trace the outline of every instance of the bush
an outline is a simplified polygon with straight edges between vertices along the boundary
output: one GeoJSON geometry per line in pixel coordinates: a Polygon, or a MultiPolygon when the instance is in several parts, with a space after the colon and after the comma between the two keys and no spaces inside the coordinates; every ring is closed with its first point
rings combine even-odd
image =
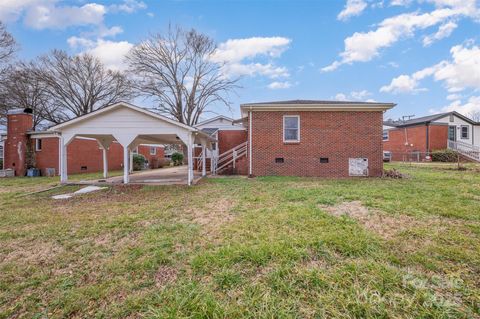
{"type": "Polygon", "coordinates": [[[174,166],[178,166],[183,164],[183,161],[184,155],[181,153],[176,152],[172,154],[171,158],[174,164],[174,166]]]}
{"type": "Polygon", "coordinates": [[[146,164],[146,160],[144,156],[140,154],[133,154],[133,170],[136,171],[142,170],[144,167],[145,162],[146,164]]]}
{"type": "Polygon", "coordinates": [[[458,156],[457,152],[449,149],[447,149],[443,150],[433,151],[431,154],[431,158],[433,162],[457,162],[458,158],[458,156]]]}

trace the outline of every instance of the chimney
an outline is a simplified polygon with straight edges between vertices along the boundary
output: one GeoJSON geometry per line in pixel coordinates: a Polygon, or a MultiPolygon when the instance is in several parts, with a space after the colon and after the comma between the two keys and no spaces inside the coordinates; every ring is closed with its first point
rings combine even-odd
{"type": "Polygon", "coordinates": [[[7,114],[7,137],[4,143],[4,169],[13,169],[16,176],[24,176],[26,172],[26,161],[27,145],[29,138],[27,134],[28,131],[32,130],[33,126],[33,119],[32,110],[27,108],[28,109],[12,109],[7,114]]]}

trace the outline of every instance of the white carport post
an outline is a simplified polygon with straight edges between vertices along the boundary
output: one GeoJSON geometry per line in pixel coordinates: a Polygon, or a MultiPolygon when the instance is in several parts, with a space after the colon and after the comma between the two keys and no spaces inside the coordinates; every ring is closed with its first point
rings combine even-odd
{"type": "Polygon", "coordinates": [[[124,168],[123,181],[124,185],[129,183],[129,175],[130,169],[129,171],[130,158],[129,153],[131,144],[135,140],[136,136],[137,135],[131,134],[114,134],[115,139],[122,145],[123,149],[123,162],[124,168]]]}
{"type": "Polygon", "coordinates": [[[106,148],[102,148],[103,158],[103,178],[106,179],[107,179],[108,175],[108,157],[107,150],[106,148]]]}
{"type": "Polygon", "coordinates": [[[133,173],[133,150],[132,152],[133,147],[131,147],[131,149],[129,151],[129,173],[133,173]]]}
{"type": "Polygon", "coordinates": [[[187,141],[187,147],[188,167],[188,185],[192,185],[193,183],[193,176],[194,178],[193,169],[193,134],[189,132],[188,134],[187,141]]]}
{"type": "Polygon", "coordinates": [[[202,143],[202,177],[205,177],[206,175],[206,147],[204,143],[202,143]]]}
{"type": "Polygon", "coordinates": [[[74,136],[75,135],[67,134],[62,134],[59,138],[59,160],[60,182],[64,183],[68,182],[67,155],[67,147],[69,143],[73,140],[74,136]]]}
{"type": "Polygon", "coordinates": [[[106,179],[108,178],[108,150],[111,144],[112,140],[111,138],[107,138],[101,137],[103,138],[97,138],[97,141],[99,145],[102,150],[103,164],[103,178],[106,179]]]}

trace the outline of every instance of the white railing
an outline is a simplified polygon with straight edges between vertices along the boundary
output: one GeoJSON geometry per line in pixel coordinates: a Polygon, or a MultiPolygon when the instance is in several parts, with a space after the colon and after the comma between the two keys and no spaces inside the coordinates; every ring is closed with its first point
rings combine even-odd
{"type": "Polygon", "coordinates": [[[221,154],[216,157],[212,157],[212,173],[215,174],[222,170],[230,165],[235,169],[237,160],[244,156],[246,156],[247,152],[247,142],[244,142],[225,152],[221,154]]]}
{"type": "Polygon", "coordinates": [[[465,156],[476,161],[480,161],[480,147],[466,143],[458,141],[453,141],[449,140],[448,143],[448,148],[456,151],[464,156],[465,156]]]}
{"type": "Polygon", "coordinates": [[[203,150],[199,155],[196,160],[196,168],[198,171],[202,169],[203,163],[202,156],[203,158],[203,150]]]}

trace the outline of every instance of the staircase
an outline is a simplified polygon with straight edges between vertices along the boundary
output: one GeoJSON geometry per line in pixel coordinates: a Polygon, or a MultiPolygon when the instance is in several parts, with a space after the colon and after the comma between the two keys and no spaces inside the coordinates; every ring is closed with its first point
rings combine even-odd
{"type": "Polygon", "coordinates": [[[448,144],[448,148],[452,150],[456,151],[463,156],[471,160],[475,161],[480,162],[480,147],[466,143],[458,141],[450,141],[449,139],[448,144]]]}
{"type": "Polygon", "coordinates": [[[244,142],[225,152],[221,154],[216,158],[212,158],[212,174],[233,174],[244,173],[246,167],[247,143],[248,142],[244,142]]]}

